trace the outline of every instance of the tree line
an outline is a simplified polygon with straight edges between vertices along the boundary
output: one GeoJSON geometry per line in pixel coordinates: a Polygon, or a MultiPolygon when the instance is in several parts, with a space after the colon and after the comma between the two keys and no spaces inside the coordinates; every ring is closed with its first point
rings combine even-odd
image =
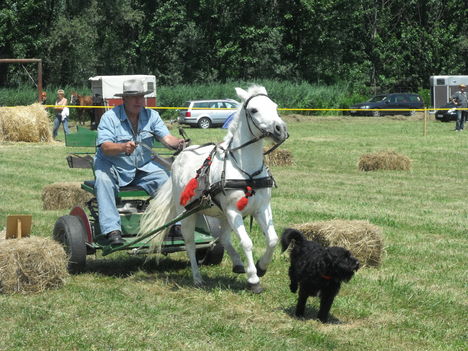
{"type": "MultiPolygon", "coordinates": [[[[0,4],[0,58],[42,58],[44,83],[56,86],[72,85],[87,86],[89,77],[96,75],[135,74],[155,74],[159,84],[170,85],[267,79],[330,85],[346,82],[348,89],[372,88],[377,91],[396,89],[403,90],[415,90],[429,86],[429,75],[446,75],[468,74],[468,6],[464,0],[367,0],[102,0],[3,0],[0,4]]],[[[0,64],[0,86],[13,87],[31,83],[26,70],[34,71],[36,67],[23,67],[17,64],[0,64]]]]}

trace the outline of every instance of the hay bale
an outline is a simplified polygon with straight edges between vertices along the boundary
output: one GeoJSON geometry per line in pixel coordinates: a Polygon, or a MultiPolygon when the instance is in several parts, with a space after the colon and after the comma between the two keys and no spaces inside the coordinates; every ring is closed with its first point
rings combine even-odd
{"type": "Polygon", "coordinates": [[[382,151],[374,153],[361,155],[358,165],[359,170],[366,171],[373,171],[381,169],[384,170],[411,170],[411,160],[406,156],[398,153],[394,151],[382,151]]]}
{"type": "Polygon", "coordinates": [[[76,206],[84,207],[87,201],[94,197],[93,195],[81,189],[81,182],[60,182],[48,185],[44,187],[42,192],[43,210],[49,210],[70,209],[76,206]]]}
{"type": "Polygon", "coordinates": [[[0,107],[0,141],[11,141],[16,142],[20,141],[27,142],[52,142],[53,140],[49,125],[49,118],[44,106],[38,103],[28,106],[6,107],[0,107]]]}
{"type": "Polygon", "coordinates": [[[294,226],[294,228],[302,232],[310,240],[314,240],[319,242],[325,246],[338,246],[343,247],[352,252],[355,257],[359,260],[362,266],[372,266],[376,267],[380,265],[383,253],[383,240],[380,228],[366,221],[352,220],[333,220],[329,221],[325,221],[306,223],[294,226]]]}
{"type": "Polygon", "coordinates": [[[68,262],[67,256],[62,246],[54,240],[45,238],[35,237],[4,240],[0,240],[0,293],[6,294],[13,293],[30,293],[41,292],[47,289],[58,288],[64,285],[65,279],[69,276],[67,268],[68,262]]]}
{"type": "Polygon", "coordinates": [[[174,124],[170,122],[166,122],[165,124],[168,129],[169,130],[173,130],[174,128],[174,124]]]}
{"type": "MultiPolygon", "coordinates": [[[[280,166],[293,165],[294,163],[292,154],[288,150],[282,149],[275,149],[275,150],[265,156],[265,161],[268,166],[280,166]]],[[[268,148],[264,148],[264,152],[268,150],[268,148]]]]}

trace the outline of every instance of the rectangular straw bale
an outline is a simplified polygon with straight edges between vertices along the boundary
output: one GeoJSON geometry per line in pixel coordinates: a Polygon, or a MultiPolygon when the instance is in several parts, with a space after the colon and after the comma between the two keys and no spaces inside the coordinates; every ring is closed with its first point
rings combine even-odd
{"type": "Polygon", "coordinates": [[[76,206],[84,207],[87,201],[91,199],[93,195],[81,189],[81,182],[60,182],[48,185],[44,187],[42,192],[43,210],[49,210],[70,209],[76,206]]]}
{"type": "Polygon", "coordinates": [[[20,239],[0,240],[0,294],[21,293],[35,293],[42,292],[48,289],[58,288],[64,285],[66,279],[69,275],[67,270],[68,260],[67,256],[62,246],[52,239],[39,237],[29,237],[20,239]]]}
{"type": "Polygon", "coordinates": [[[27,142],[52,142],[52,137],[49,124],[49,117],[45,108],[39,102],[28,106],[4,107],[0,107],[0,141],[11,141],[16,142],[20,141],[27,142]]]}
{"type": "Polygon", "coordinates": [[[294,228],[302,232],[310,240],[316,241],[325,246],[339,246],[348,249],[360,262],[362,266],[371,266],[376,267],[380,265],[384,251],[383,237],[381,228],[366,221],[358,220],[346,220],[334,219],[336,220],[312,222],[295,225],[294,228]]]}

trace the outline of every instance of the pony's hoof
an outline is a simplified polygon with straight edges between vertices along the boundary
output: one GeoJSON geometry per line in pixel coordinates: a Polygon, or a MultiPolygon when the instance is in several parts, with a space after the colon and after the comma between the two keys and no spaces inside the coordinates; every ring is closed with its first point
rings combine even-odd
{"type": "Polygon", "coordinates": [[[266,268],[265,270],[260,268],[259,263],[259,261],[257,261],[255,267],[256,265],[257,275],[259,277],[263,277],[266,273],[266,268]]]}
{"type": "Polygon", "coordinates": [[[244,266],[240,265],[237,265],[233,266],[232,272],[234,273],[241,274],[246,273],[244,266]]]}
{"type": "Polygon", "coordinates": [[[264,288],[258,283],[254,284],[248,283],[247,289],[256,294],[259,294],[263,292],[264,290],[264,288]]]}
{"type": "Polygon", "coordinates": [[[203,288],[205,286],[205,282],[203,280],[201,281],[195,281],[194,283],[195,287],[199,288],[203,288]]]}

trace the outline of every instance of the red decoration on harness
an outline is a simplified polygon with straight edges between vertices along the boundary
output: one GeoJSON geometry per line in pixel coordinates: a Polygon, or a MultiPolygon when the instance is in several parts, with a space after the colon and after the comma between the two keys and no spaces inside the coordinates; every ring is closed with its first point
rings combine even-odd
{"type": "Polygon", "coordinates": [[[198,187],[198,183],[197,178],[192,178],[189,182],[185,187],[180,197],[180,205],[185,206],[190,199],[195,195],[195,191],[198,187]]]}
{"type": "Polygon", "coordinates": [[[331,280],[334,278],[332,276],[322,275],[321,276],[322,278],[326,280],[331,280]]]}
{"type": "Polygon", "coordinates": [[[248,203],[248,197],[251,197],[255,193],[251,187],[249,186],[247,186],[245,192],[245,196],[243,197],[239,200],[238,201],[236,205],[237,205],[237,209],[240,211],[242,211],[248,203]]]}
{"type": "Polygon", "coordinates": [[[196,177],[191,179],[187,185],[185,187],[180,197],[180,205],[185,206],[191,198],[195,195],[195,191],[198,187],[199,186],[197,178],[199,177],[202,172],[203,171],[207,172],[206,171],[211,165],[212,161],[211,160],[211,153],[205,160],[203,164],[196,172],[197,173],[196,177]]]}

